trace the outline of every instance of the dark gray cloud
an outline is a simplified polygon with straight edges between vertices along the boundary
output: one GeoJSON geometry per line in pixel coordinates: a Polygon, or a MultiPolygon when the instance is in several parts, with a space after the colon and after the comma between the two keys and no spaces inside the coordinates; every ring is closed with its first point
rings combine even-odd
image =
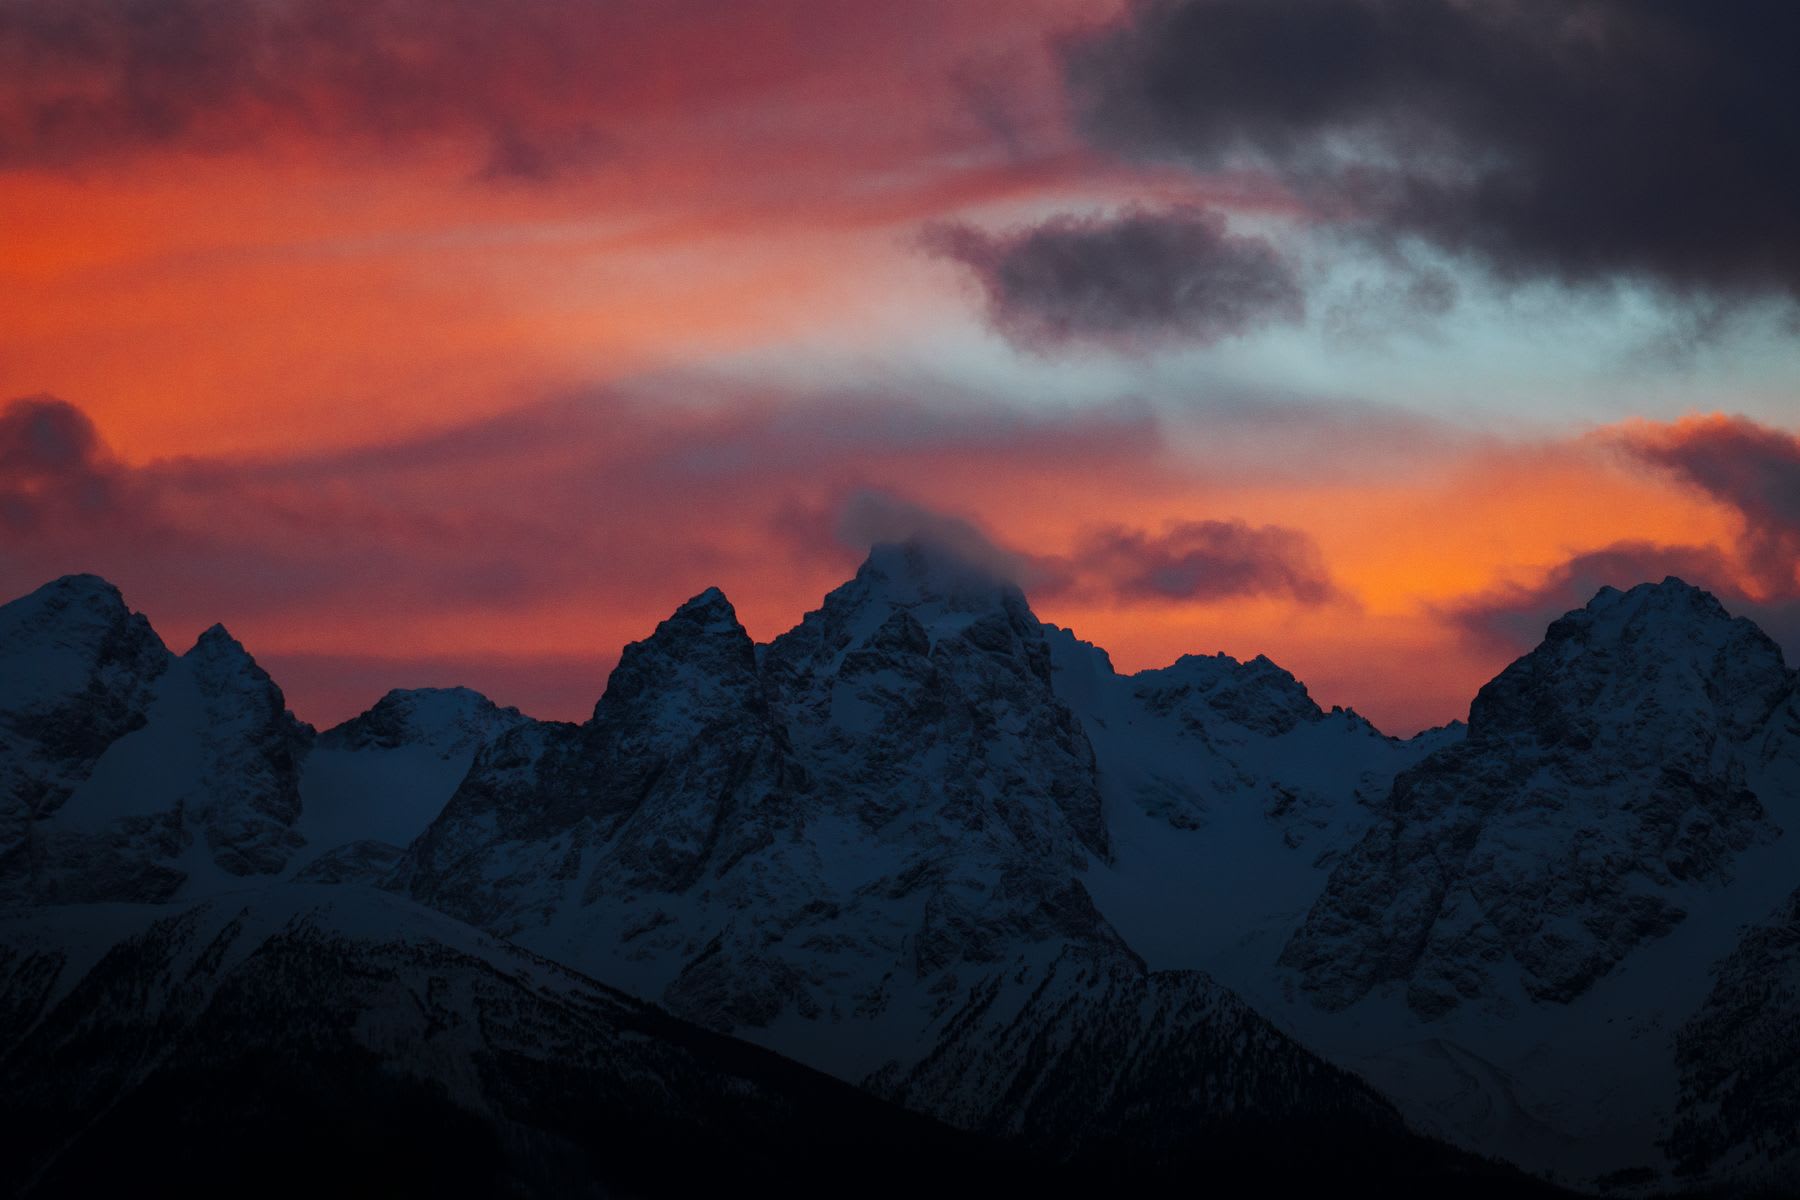
{"type": "Polygon", "coordinates": [[[91,421],[79,409],[49,395],[15,399],[0,409],[0,524],[16,535],[37,533],[66,518],[93,520],[113,512],[123,477],[91,421]]]}
{"type": "Polygon", "coordinates": [[[1672,472],[1687,483],[1737,510],[1744,523],[1737,549],[1745,567],[1763,590],[1775,594],[1800,596],[1800,437],[1743,418],[1715,417],[1680,423],[1670,428],[1627,435],[1623,442],[1634,455],[1672,472]]]}
{"type": "Polygon", "coordinates": [[[1129,347],[1145,343],[1184,341],[1202,345],[1244,334],[1272,322],[1297,321],[1304,315],[1303,294],[1291,266],[1263,239],[1229,234],[1222,216],[1205,210],[1182,208],[1164,212],[1133,212],[1107,219],[1060,217],[1029,229],[997,235],[962,226],[940,227],[927,236],[927,247],[970,268],[982,288],[992,326],[1014,343],[1041,351],[1076,344],[1108,344],[1129,347]]]}
{"type": "Polygon", "coordinates": [[[1330,218],[1389,242],[1411,236],[1478,259],[1503,278],[1549,278],[1573,285],[1633,277],[1687,293],[1800,295],[1800,79],[1792,50],[1800,41],[1800,6],[1782,0],[1280,0],[1134,0],[1121,21],[1067,45],[1067,74],[1085,129],[1097,142],[1130,155],[1179,161],[1204,169],[1244,162],[1260,163],[1330,218]]]}
{"type": "Polygon", "coordinates": [[[541,132],[529,131],[514,122],[496,122],[490,134],[490,147],[487,159],[475,177],[483,182],[537,184],[551,182],[568,173],[599,165],[615,156],[616,144],[596,126],[579,122],[541,132]]]}
{"type": "Polygon", "coordinates": [[[1082,571],[1122,600],[1208,602],[1267,595],[1315,605],[1341,598],[1326,569],[1316,543],[1305,532],[1278,526],[1252,526],[1238,519],[1171,522],[1159,535],[1116,526],[1097,530],[1084,538],[1074,557],[1082,571]]]}

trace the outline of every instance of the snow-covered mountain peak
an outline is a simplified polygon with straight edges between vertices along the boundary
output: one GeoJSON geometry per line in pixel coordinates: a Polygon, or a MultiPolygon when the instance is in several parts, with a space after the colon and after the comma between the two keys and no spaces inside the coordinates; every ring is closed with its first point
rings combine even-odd
{"type": "Polygon", "coordinates": [[[1257,732],[1271,735],[1284,733],[1303,722],[1317,721],[1324,715],[1303,684],[1290,673],[1261,654],[1245,663],[1223,653],[1210,656],[1184,655],[1169,667],[1144,671],[1131,677],[1136,693],[1153,712],[1176,715],[1191,723],[1206,724],[1211,716],[1257,732]]]}
{"type": "Polygon", "coordinates": [[[365,712],[321,734],[320,748],[355,750],[366,749],[396,749],[409,746],[427,747],[446,757],[462,753],[527,720],[517,708],[499,706],[478,691],[465,687],[392,689],[365,712]]]}
{"type": "Polygon", "coordinates": [[[1650,606],[1671,610],[1685,608],[1717,615],[1724,615],[1725,611],[1717,598],[1707,591],[1676,576],[1669,575],[1659,582],[1648,581],[1623,589],[1610,585],[1602,585],[1584,608],[1598,612],[1622,606],[1650,606]]]}
{"type": "Polygon", "coordinates": [[[162,680],[168,675],[173,658],[143,616],[130,612],[116,588],[96,576],[86,575],[62,578],[0,608],[0,895],[36,897],[42,893],[56,855],[42,833],[116,742],[144,726],[162,680]]]}
{"type": "Polygon", "coordinates": [[[709,588],[677,608],[648,638],[626,645],[595,710],[594,721],[619,722],[631,714],[647,716],[650,709],[661,709],[664,717],[676,715],[675,710],[692,710],[696,720],[700,711],[731,703],[761,704],[754,643],[738,621],[733,607],[718,588],[709,588]]]}
{"type": "Polygon", "coordinates": [[[733,606],[720,588],[715,586],[707,588],[681,605],[670,618],[695,624],[710,632],[729,633],[741,629],[733,606]]]}
{"type": "Polygon", "coordinates": [[[1779,646],[1749,619],[1731,616],[1713,595],[1673,577],[1623,590],[1603,588],[1584,608],[1572,611],[1550,625],[1543,642],[1481,689],[1471,707],[1470,737],[1479,740],[1530,734],[1548,743],[1586,743],[1604,730],[1627,737],[1639,730],[1660,747],[1672,736],[1671,723],[1682,729],[1717,729],[1735,740],[1760,726],[1793,685],[1779,646]]]}
{"type": "Polygon", "coordinates": [[[764,647],[764,664],[778,691],[800,686],[798,677],[831,677],[846,663],[846,657],[866,647],[886,659],[913,642],[907,631],[916,627],[923,639],[916,653],[928,657],[941,642],[968,640],[990,653],[1020,653],[1028,660],[1027,671],[1049,683],[1049,654],[1043,630],[1020,589],[985,566],[943,545],[916,540],[875,545],[852,579],[828,593],[819,609],[807,613],[800,624],[764,647]],[[910,621],[894,622],[897,613],[904,613],[910,621]]]}
{"type": "Polygon", "coordinates": [[[260,725],[269,723],[291,727],[295,735],[310,739],[313,731],[286,712],[285,698],[280,688],[244,647],[222,624],[215,624],[202,633],[192,648],[180,660],[190,671],[201,696],[206,699],[212,720],[244,720],[260,725]]]}
{"type": "Polygon", "coordinates": [[[222,623],[214,623],[199,636],[194,645],[183,657],[193,659],[198,662],[237,663],[251,659],[248,651],[226,628],[222,623]]]}
{"type": "MultiPolygon", "coordinates": [[[[1264,656],[1188,655],[1161,669],[1121,676],[1103,650],[1038,620],[1005,575],[928,544],[884,544],[795,629],[758,651],[720,590],[701,591],[624,652],[590,723],[535,722],[466,688],[398,690],[318,739],[286,713],[279,688],[222,626],[176,659],[103,579],[71,576],[0,610],[0,904],[221,899],[220,927],[255,880],[382,884],[719,1028],[733,1029],[941,1116],[994,1129],[1029,1118],[1073,1145],[1099,1097],[1176,1096],[1200,1078],[1196,1113],[1278,1113],[1317,1091],[1318,1066],[1192,967],[1206,971],[1445,1128],[1502,1152],[1551,1129],[1576,1170],[1615,1154],[1590,1133],[1624,1130],[1633,1161],[1657,1163],[1644,1114],[1685,1089],[1668,1156],[1706,1170],[1789,1130],[1800,1088],[1760,1075],[1794,1023],[1795,906],[1777,910],[1705,984],[1701,968],[1793,889],[1789,844],[1800,815],[1800,683],[1768,638],[1680,579],[1600,592],[1482,692],[1472,717],[1400,742],[1342,708],[1323,713],[1298,679],[1264,656]],[[1767,1089],[1776,1105],[1733,1114],[1743,1088],[1767,1089]]],[[[402,950],[417,911],[380,897],[294,923],[402,950]]],[[[436,950],[418,965],[428,1006],[443,973],[436,950]]],[[[183,944],[180,985],[212,939],[183,944]]],[[[272,906],[266,927],[284,930],[299,911],[272,906]]],[[[1348,1077],[1323,1094],[1362,1104],[1348,1077]]]]}
{"type": "Polygon", "coordinates": [[[1640,947],[1666,937],[1735,878],[1740,857],[1781,835],[1766,803],[1788,792],[1763,766],[1788,754],[1781,709],[1795,685],[1777,646],[1750,621],[1732,617],[1712,595],[1672,578],[1622,591],[1610,587],[1551,625],[1543,642],[1482,688],[1472,705],[1466,740],[1440,748],[1397,778],[1379,820],[1335,869],[1326,890],[1283,955],[1315,997],[1331,1008],[1348,1006],[1382,985],[1404,982],[1406,1005],[1425,1019],[1440,1018],[1468,1000],[1491,1000],[1509,977],[1533,1000],[1565,1005],[1584,995],[1640,947]]]}
{"type": "MultiPolygon", "coordinates": [[[[144,682],[165,670],[170,654],[142,615],[130,611],[117,588],[97,575],[69,575],[47,584],[27,595],[0,606],[0,709],[20,712],[85,692],[102,674],[109,683],[121,671],[144,682]]],[[[103,695],[118,690],[108,686],[103,695]]]]}
{"type": "Polygon", "coordinates": [[[118,588],[100,576],[89,574],[72,574],[49,582],[26,595],[0,606],[0,633],[27,628],[40,632],[58,624],[106,621],[127,610],[118,588]]]}
{"type": "Polygon", "coordinates": [[[1641,642],[1649,651],[1660,652],[1681,643],[1717,645],[1730,640],[1764,641],[1779,659],[1780,649],[1749,619],[1733,617],[1713,594],[1671,575],[1659,583],[1643,583],[1626,590],[1603,586],[1582,609],[1574,610],[1552,624],[1546,632],[1546,643],[1575,642],[1586,645],[1641,642]]]}

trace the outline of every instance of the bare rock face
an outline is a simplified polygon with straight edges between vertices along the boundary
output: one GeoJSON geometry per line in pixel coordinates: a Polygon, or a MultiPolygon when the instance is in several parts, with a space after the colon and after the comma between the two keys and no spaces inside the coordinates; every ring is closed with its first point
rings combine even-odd
{"type": "Polygon", "coordinates": [[[181,801],[185,821],[197,836],[202,837],[214,863],[228,874],[238,877],[278,873],[302,841],[293,828],[300,815],[299,767],[313,740],[313,730],[288,713],[282,692],[223,626],[213,625],[184,658],[200,703],[200,776],[181,801]]]}
{"type": "Polygon", "coordinates": [[[1638,945],[1665,934],[1685,918],[1684,893],[1730,882],[1735,855],[1778,834],[1752,784],[1774,720],[1793,686],[1778,647],[1748,621],[1730,618],[1711,596],[1674,579],[1624,592],[1609,589],[1550,627],[1545,642],[1482,689],[1472,707],[1466,740],[1432,755],[1398,777],[1374,825],[1341,864],[1281,958],[1325,1007],[1346,1007],[1380,984],[1404,983],[1411,1008],[1427,1017],[1496,992],[1496,977],[1514,969],[1527,995],[1563,1003],[1582,994],[1638,945]]]}
{"type": "Polygon", "coordinates": [[[1092,750],[1073,712],[1055,695],[1046,636],[1017,588],[917,544],[877,547],[852,581],[827,596],[823,606],[769,646],[762,661],[781,713],[813,778],[822,821],[842,825],[896,859],[865,886],[897,903],[919,905],[918,926],[910,933],[909,967],[922,977],[961,963],[1003,962],[1019,943],[1092,934],[1059,900],[1090,858],[1109,855],[1092,750]]]}

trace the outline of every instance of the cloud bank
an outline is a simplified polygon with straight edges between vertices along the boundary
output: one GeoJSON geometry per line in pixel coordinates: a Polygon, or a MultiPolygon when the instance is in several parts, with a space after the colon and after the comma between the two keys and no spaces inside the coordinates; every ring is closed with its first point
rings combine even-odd
{"type": "Polygon", "coordinates": [[[1182,163],[1203,170],[1246,165],[1269,172],[1330,220],[1384,242],[1417,239],[1484,263],[1497,277],[1586,284],[1633,278],[1676,291],[1729,296],[1800,295],[1800,249],[1793,218],[1800,203],[1800,72],[1793,71],[1792,48],[1800,39],[1800,8],[1781,0],[1705,4],[1682,0],[1281,0],[1133,0],[1122,19],[1067,47],[1066,74],[1086,131],[1098,143],[1129,156],[1182,163]]]}

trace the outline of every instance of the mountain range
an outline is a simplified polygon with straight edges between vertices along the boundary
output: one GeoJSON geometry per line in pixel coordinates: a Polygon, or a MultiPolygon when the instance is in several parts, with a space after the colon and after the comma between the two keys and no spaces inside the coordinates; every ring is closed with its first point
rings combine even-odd
{"type": "Polygon", "coordinates": [[[1120,675],[1102,650],[1036,618],[1021,590],[942,546],[885,544],[790,632],[757,645],[717,589],[700,593],[624,653],[585,723],[540,722],[465,689],[392,691],[361,716],[321,734],[292,716],[275,681],[219,626],[177,656],[103,579],[68,576],[0,608],[0,1069],[20,1194],[82,1194],[169,1162],[170,1179],[298,1161],[269,1185],[323,1191],[336,1169],[303,1148],[331,1144],[373,1189],[540,1195],[680,1193],[710,1182],[761,1178],[807,1193],[992,1187],[1371,1185],[1393,1194],[1779,1194],[1800,1189],[1800,960],[1800,679],[1758,627],[1679,579],[1598,593],[1477,694],[1466,721],[1396,740],[1348,709],[1321,710],[1298,680],[1267,659],[1186,656],[1167,668],[1120,675]]]}

